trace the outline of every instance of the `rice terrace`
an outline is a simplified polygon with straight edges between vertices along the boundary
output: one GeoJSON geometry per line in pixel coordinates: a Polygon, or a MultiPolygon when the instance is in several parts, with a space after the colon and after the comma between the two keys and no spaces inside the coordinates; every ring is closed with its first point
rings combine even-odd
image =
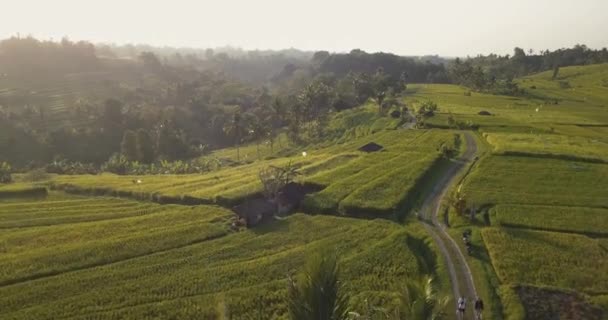
{"type": "MultiPolygon", "coordinates": [[[[195,4],[180,0],[182,19],[177,19],[177,6],[149,4],[149,17],[138,14],[140,7],[124,4],[111,0],[113,10],[94,1],[90,4],[106,21],[67,1],[34,5],[72,23],[78,13],[92,20],[45,28],[42,20],[0,26],[0,108],[0,320],[89,319],[290,319],[294,320],[529,319],[608,319],[608,40],[605,36],[607,3],[594,0],[582,0],[576,37],[555,18],[575,11],[571,4],[514,2],[549,15],[543,20],[492,0],[483,8],[443,1],[439,18],[446,24],[439,35],[431,26],[408,38],[422,21],[415,10],[431,10],[428,4],[398,4],[382,18],[369,16],[367,5],[322,3],[317,0],[298,6],[299,14],[288,16],[283,4],[240,2],[236,29],[215,22],[229,19],[235,9],[225,4],[195,4]],[[527,38],[496,26],[515,17],[520,25],[535,26],[527,38]],[[464,14],[466,22],[442,11],[464,14]],[[202,33],[184,29],[188,22],[202,33]],[[307,25],[307,34],[294,25],[307,25]],[[271,28],[260,21],[275,21],[271,28]],[[553,36],[540,31],[554,29],[553,36]]],[[[8,0],[17,17],[25,14],[28,5],[8,0]]]]}

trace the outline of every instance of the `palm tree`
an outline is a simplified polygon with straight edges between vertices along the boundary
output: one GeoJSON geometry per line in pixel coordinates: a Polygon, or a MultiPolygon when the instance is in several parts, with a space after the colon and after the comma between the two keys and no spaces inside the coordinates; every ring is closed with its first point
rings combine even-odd
{"type": "Polygon", "coordinates": [[[289,285],[288,308],[291,320],[344,320],[348,319],[348,297],[345,293],[339,280],[339,270],[336,255],[328,254],[323,255],[319,254],[310,259],[305,267],[304,271],[295,279],[289,277],[289,285]]]}
{"type": "Polygon", "coordinates": [[[438,296],[433,277],[428,276],[417,282],[411,282],[406,286],[406,290],[401,297],[401,302],[397,319],[435,320],[442,319],[445,315],[445,308],[449,301],[449,297],[445,296],[438,296]]]}
{"type": "Polygon", "coordinates": [[[274,100],[271,106],[271,113],[268,119],[269,125],[270,131],[271,129],[270,135],[270,139],[271,153],[273,153],[274,140],[276,137],[279,144],[279,148],[281,148],[280,135],[279,137],[280,129],[283,125],[285,121],[286,115],[286,108],[284,103],[278,97],[274,99],[274,100]]]}
{"type": "MultiPolygon", "coordinates": [[[[251,120],[250,133],[256,143],[256,148],[258,160],[260,160],[260,149],[259,147],[261,142],[271,134],[270,124],[264,119],[258,118],[260,117],[256,117],[251,120]]],[[[272,154],[272,149],[271,152],[272,154]]]]}
{"type": "Polygon", "coordinates": [[[241,112],[237,110],[233,115],[232,120],[225,125],[223,129],[225,133],[231,136],[234,136],[236,140],[237,158],[237,162],[240,162],[240,148],[241,138],[243,127],[241,112]]]}

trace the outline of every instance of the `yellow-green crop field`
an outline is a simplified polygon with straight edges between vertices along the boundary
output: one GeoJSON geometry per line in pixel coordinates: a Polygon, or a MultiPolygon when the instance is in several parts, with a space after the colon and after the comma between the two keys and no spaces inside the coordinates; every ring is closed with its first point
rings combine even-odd
{"type": "Polygon", "coordinates": [[[66,176],[56,176],[51,183],[59,189],[84,193],[107,194],[145,199],[152,199],[162,203],[210,203],[233,204],[260,193],[263,189],[258,177],[259,170],[268,166],[283,166],[290,163],[299,169],[301,180],[324,187],[325,190],[312,196],[307,202],[306,209],[312,212],[336,212],[342,202],[341,211],[356,214],[371,213],[392,214],[407,198],[408,194],[414,191],[417,183],[439,158],[438,150],[444,145],[453,146],[455,133],[449,131],[433,130],[383,130],[351,141],[314,148],[306,151],[306,157],[299,154],[294,156],[255,162],[234,167],[229,167],[205,174],[189,175],[123,176],[113,174],[66,176]],[[382,151],[368,154],[356,150],[367,142],[375,142],[385,146],[382,151]]]}
{"type": "Polygon", "coordinates": [[[494,152],[500,154],[526,154],[548,156],[560,157],[602,162],[608,162],[608,143],[595,138],[562,135],[554,134],[529,134],[507,133],[487,133],[483,135],[489,143],[494,147],[494,152]]]}
{"type": "Polygon", "coordinates": [[[492,222],[507,226],[544,230],[570,232],[608,236],[608,209],[570,206],[551,206],[529,205],[497,205],[491,209],[492,217],[492,222]]]}
{"type": "Polygon", "coordinates": [[[608,274],[599,270],[608,270],[608,252],[600,246],[599,241],[582,235],[530,230],[503,228],[486,228],[482,230],[483,238],[493,262],[494,267],[501,281],[508,283],[526,284],[544,286],[552,286],[573,289],[591,294],[604,293],[608,290],[608,274]]]}
{"type": "Polygon", "coordinates": [[[608,207],[608,164],[603,164],[572,161],[561,159],[512,156],[490,156],[481,160],[475,170],[467,177],[461,190],[466,195],[470,202],[478,206],[485,204],[515,204],[548,205],[589,207],[608,207]]]}
{"type": "Polygon", "coordinates": [[[223,222],[225,210],[215,207],[189,207],[169,206],[159,212],[133,217],[41,227],[7,229],[0,231],[3,280],[12,283],[0,285],[0,319],[60,319],[65,318],[126,319],[147,319],[170,318],[189,319],[212,318],[222,309],[226,309],[234,318],[250,318],[260,314],[267,318],[286,318],[287,275],[298,270],[310,254],[330,245],[340,253],[344,279],[353,295],[350,302],[358,306],[369,297],[386,308],[394,307],[406,280],[428,270],[422,270],[417,255],[407,246],[410,238],[426,241],[416,229],[409,231],[394,222],[296,214],[285,219],[275,221],[251,230],[236,232],[227,231],[223,222]]]}

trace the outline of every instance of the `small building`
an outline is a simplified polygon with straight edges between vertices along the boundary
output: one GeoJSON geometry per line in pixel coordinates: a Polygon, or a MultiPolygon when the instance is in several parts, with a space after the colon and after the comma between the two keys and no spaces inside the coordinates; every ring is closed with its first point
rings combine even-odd
{"type": "Polygon", "coordinates": [[[360,151],[369,153],[372,152],[376,152],[381,150],[385,147],[374,142],[371,142],[363,146],[358,149],[360,151]]]}

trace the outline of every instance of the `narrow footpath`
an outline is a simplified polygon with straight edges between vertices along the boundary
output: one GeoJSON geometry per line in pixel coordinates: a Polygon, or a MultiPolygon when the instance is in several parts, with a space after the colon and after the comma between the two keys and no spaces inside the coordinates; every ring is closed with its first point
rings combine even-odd
{"type": "MultiPolygon", "coordinates": [[[[446,225],[440,218],[440,206],[442,199],[446,196],[451,185],[456,182],[461,171],[467,168],[465,166],[473,160],[477,151],[477,146],[474,138],[469,132],[465,132],[466,148],[466,152],[458,159],[453,160],[442,177],[438,180],[433,188],[426,197],[421,209],[421,213],[426,221],[425,227],[431,235],[440,251],[444,259],[449,275],[452,286],[454,305],[459,297],[466,297],[466,310],[465,319],[474,319],[473,309],[474,301],[477,295],[471,271],[462,252],[459,247],[456,241],[448,234],[446,225]]],[[[450,318],[455,314],[456,310],[454,308],[452,315],[448,310],[448,315],[450,318]]]]}

